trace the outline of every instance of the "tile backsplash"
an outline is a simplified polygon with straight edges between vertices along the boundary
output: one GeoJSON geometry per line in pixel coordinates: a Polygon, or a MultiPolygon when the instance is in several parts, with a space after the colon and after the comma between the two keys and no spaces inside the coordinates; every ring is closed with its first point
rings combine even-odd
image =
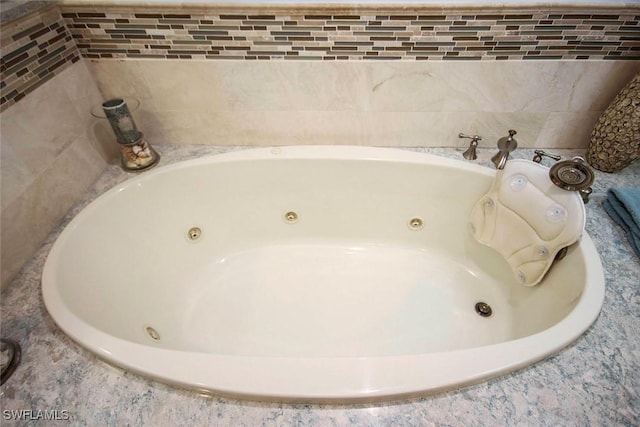
{"type": "Polygon", "coordinates": [[[3,25],[2,32],[0,50],[2,57],[0,61],[1,83],[0,112],[4,110],[20,100],[67,67],[80,59],[80,54],[73,39],[64,22],[57,7],[49,6],[17,22],[3,25]]]}
{"type": "Polygon", "coordinates": [[[640,60],[640,8],[594,6],[590,8],[561,6],[502,8],[480,6],[474,8],[418,6],[388,8],[327,6],[318,8],[306,5],[276,7],[268,5],[179,7],[131,3],[125,6],[100,2],[68,1],[42,8],[31,15],[3,24],[1,52],[0,112],[5,110],[81,57],[96,60],[120,59],[195,60],[308,60],[357,61],[362,60],[433,61],[586,60],[640,60]]]}
{"type": "Polygon", "coordinates": [[[398,11],[384,14],[371,10],[364,13],[349,13],[336,11],[300,10],[276,13],[266,10],[262,13],[247,11],[180,13],[146,12],[142,9],[118,12],[77,10],[71,7],[63,9],[63,16],[83,56],[89,58],[223,59],[348,60],[499,60],[522,59],[528,60],[551,59],[640,59],[640,11],[609,12],[600,10],[521,10],[485,12],[481,9],[448,11],[419,9],[414,12],[398,11]]]}

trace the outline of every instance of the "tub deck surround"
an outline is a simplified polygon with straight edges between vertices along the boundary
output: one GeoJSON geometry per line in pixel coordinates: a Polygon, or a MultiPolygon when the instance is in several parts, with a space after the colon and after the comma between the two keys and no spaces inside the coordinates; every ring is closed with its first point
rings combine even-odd
{"type": "Polygon", "coordinates": [[[73,1],[62,1],[61,10],[83,56],[96,59],[117,58],[195,59],[298,60],[546,60],[640,59],[640,8],[632,4],[610,4],[568,5],[564,4],[522,5],[416,4],[309,4],[223,3],[219,4],[187,3],[179,7],[170,2],[149,3],[107,2],[89,6],[73,1]]]}
{"type": "MultiPolygon", "coordinates": [[[[433,396],[387,403],[345,405],[260,403],[205,396],[167,386],[111,367],[77,345],[59,330],[47,314],[40,295],[40,278],[44,262],[53,242],[66,223],[101,193],[135,175],[125,173],[117,166],[111,165],[52,234],[9,289],[3,292],[2,311],[3,335],[16,339],[23,345],[24,359],[14,376],[0,389],[3,409],[66,409],[77,424],[100,424],[177,425],[197,419],[200,425],[432,425],[453,424],[476,425],[636,425],[640,418],[637,388],[640,381],[640,362],[635,356],[640,348],[640,326],[638,318],[637,281],[640,265],[628,246],[623,233],[608,218],[601,205],[608,187],[635,184],[640,176],[640,163],[636,163],[617,174],[596,173],[594,192],[587,208],[587,228],[602,257],[607,283],[607,291],[602,313],[587,333],[566,349],[542,362],[521,371],[461,390],[433,396]]],[[[157,146],[165,163],[235,150],[240,147],[187,146],[157,146]]],[[[480,148],[477,163],[489,166],[494,150],[480,148]]],[[[461,151],[432,148],[423,151],[461,159],[461,151]]],[[[516,150],[515,158],[531,158],[534,150],[516,150]]],[[[559,150],[564,157],[585,153],[575,150],[559,150]]]]}

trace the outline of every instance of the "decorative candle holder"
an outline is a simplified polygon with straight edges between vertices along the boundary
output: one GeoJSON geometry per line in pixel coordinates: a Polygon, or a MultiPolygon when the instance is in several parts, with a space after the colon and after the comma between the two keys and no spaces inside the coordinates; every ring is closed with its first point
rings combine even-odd
{"type": "MultiPolygon", "coordinates": [[[[161,156],[153,149],[144,136],[144,134],[138,130],[130,111],[124,99],[120,98],[116,98],[103,102],[101,105],[104,116],[97,113],[97,106],[92,111],[92,116],[100,118],[107,118],[115,134],[120,147],[121,159],[122,168],[128,171],[141,171],[156,165],[161,156]]],[[[134,110],[139,106],[139,102],[135,100],[138,104],[134,106],[134,110]]]]}
{"type": "Polygon", "coordinates": [[[126,170],[131,171],[140,171],[154,166],[158,161],[160,157],[159,155],[144,138],[144,134],[140,131],[138,140],[128,144],[121,144],[120,146],[122,167],[126,170]]]}
{"type": "Polygon", "coordinates": [[[140,134],[132,117],[128,107],[124,100],[120,98],[116,98],[103,102],[102,105],[103,110],[116,136],[119,143],[124,144],[130,144],[140,139],[140,134]]]}

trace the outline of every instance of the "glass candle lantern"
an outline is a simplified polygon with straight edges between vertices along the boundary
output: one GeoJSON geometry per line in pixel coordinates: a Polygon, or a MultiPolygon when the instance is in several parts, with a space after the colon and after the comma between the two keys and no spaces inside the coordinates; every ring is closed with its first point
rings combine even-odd
{"type": "Polygon", "coordinates": [[[138,130],[127,105],[123,99],[119,98],[115,98],[104,102],[102,105],[103,110],[120,144],[129,144],[133,143],[141,138],[141,134],[138,130]]]}
{"type": "MultiPolygon", "coordinates": [[[[116,98],[103,102],[101,105],[104,115],[100,114],[98,106],[93,107],[91,113],[94,117],[101,118],[107,118],[116,136],[118,144],[120,148],[121,166],[127,171],[135,172],[144,170],[157,164],[160,158],[160,156],[153,148],[145,138],[143,133],[139,131],[131,115],[131,112],[123,98],[116,98]]],[[[134,99],[133,111],[140,105],[139,101],[134,99]]]]}

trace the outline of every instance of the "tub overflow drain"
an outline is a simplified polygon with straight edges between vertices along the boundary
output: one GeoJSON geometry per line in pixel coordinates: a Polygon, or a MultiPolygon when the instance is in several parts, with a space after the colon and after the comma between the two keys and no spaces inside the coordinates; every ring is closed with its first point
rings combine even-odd
{"type": "Polygon", "coordinates": [[[492,309],[487,303],[481,302],[479,302],[475,304],[475,310],[480,316],[484,317],[488,317],[492,315],[492,309]]]}

